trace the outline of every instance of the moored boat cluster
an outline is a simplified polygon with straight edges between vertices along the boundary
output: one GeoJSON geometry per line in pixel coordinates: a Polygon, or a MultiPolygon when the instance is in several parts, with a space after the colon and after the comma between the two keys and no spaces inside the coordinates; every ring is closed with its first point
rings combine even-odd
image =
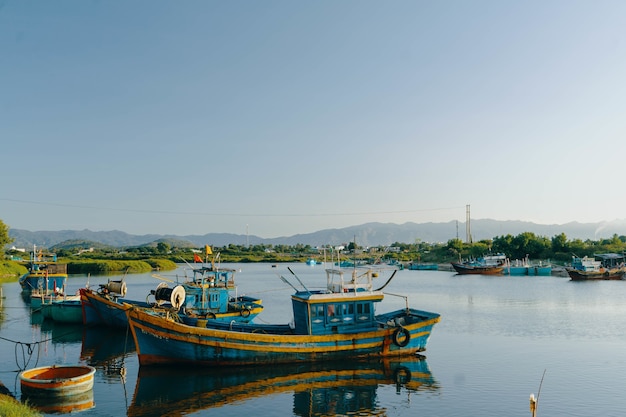
{"type": "Polygon", "coordinates": [[[124,279],[100,284],[98,289],[81,288],[77,296],[61,296],[56,285],[50,290],[46,274],[33,275],[34,267],[21,280],[23,291],[32,293],[33,297],[39,297],[36,287],[42,290],[41,309],[51,306],[67,311],[59,321],[75,321],[90,325],[102,325],[130,328],[135,344],[140,365],[179,364],[214,366],[225,364],[247,365],[300,363],[347,358],[379,358],[409,356],[425,350],[433,327],[441,319],[438,314],[407,307],[378,315],[375,306],[384,300],[383,288],[391,281],[396,270],[382,287],[374,288],[373,278],[378,277],[381,271],[370,267],[326,268],[326,289],[309,290],[291,269],[298,286],[281,276],[282,280],[294,289],[291,299],[293,316],[290,322],[274,324],[256,323],[253,319],[263,311],[262,299],[246,296],[233,296],[235,270],[221,267],[214,259],[210,264],[190,268],[192,276],[170,288],[165,282],[149,293],[145,302],[126,299],[126,284],[124,279]]]}

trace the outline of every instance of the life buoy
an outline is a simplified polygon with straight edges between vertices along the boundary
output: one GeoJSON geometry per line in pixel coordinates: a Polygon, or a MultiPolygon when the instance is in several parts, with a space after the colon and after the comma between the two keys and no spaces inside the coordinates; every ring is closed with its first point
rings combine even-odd
{"type": "Polygon", "coordinates": [[[240,313],[242,317],[246,318],[250,316],[251,313],[250,310],[243,308],[245,309],[242,309],[240,313]]]}
{"type": "Polygon", "coordinates": [[[401,326],[399,326],[395,331],[393,334],[393,343],[397,345],[399,347],[404,347],[408,345],[410,341],[410,334],[409,330],[401,326]]]}

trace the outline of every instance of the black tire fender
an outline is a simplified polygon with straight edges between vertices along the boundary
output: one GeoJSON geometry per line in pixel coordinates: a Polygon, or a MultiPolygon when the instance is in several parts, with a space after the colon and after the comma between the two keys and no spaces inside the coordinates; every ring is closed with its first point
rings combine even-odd
{"type": "Polygon", "coordinates": [[[404,327],[400,326],[394,331],[393,336],[392,338],[393,342],[393,343],[399,347],[404,347],[408,345],[410,341],[411,336],[409,330],[404,327]]]}

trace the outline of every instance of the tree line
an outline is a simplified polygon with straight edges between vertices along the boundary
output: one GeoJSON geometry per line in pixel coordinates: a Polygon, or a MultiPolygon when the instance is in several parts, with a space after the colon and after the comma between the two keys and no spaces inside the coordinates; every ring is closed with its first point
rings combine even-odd
{"type": "MultiPolygon", "coordinates": [[[[531,232],[525,232],[514,236],[509,234],[470,243],[458,239],[451,239],[444,243],[430,243],[417,240],[412,243],[395,242],[388,246],[364,248],[353,242],[344,243],[345,250],[339,255],[345,258],[357,258],[374,263],[388,261],[409,262],[413,261],[443,263],[478,257],[491,253],[504,253],[511,259],[549,260],[558,263],[567,263],[571,261],[572,256],[592,256],[598,253],[626,253],[626,237],[615,234],[610,238],[596,240],[568,239],[564,232],[550,238],[537,235],[531,232]]],[[[202,249],[193,249],[163,242],[137,247],[120,248],[106,247],[96,244],[92,251],[81,252],[77,249],[89,249],[95,242],[73,242],[65,248],[61,247],[55,250],[60,258],[77,259],[139,260],[161,258],[177,263],[184,262],[194,263],[194,256],[202,249]]],[[[295,262],[313,258],[322,261],[325,255],[328,261],[338,256],[332,246],[316,247],[307,244],[285,245],[260,244],[252,245],[229,244],[213,247],[213,252],[220,255],[221,262],[295,262]]],[[[0,219],[0,246],[5,247],[13,241],[9,235],[9,229],[0,219]]]]}

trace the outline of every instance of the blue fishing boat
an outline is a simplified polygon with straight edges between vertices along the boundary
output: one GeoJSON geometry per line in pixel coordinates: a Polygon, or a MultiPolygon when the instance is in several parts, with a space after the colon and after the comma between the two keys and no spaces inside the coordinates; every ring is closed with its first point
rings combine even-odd
{"type": "Polygon", "coordinates": [[[432,263],[411,262],[410,264],[409,262],[408,269],[411,270],[438,270],[438,264],[434,263],[433,263],[432,263]]]}
{"type": "Polygon", "coordinates": [[[41,306],[41,311],[44,318],[52,319],[57,322],[66,323],[83,323],[83,316],[80,296],[69,296],[64,299],[56,300],[46,303],[41,306]]]}
{"type": "Polygon", "coordinates": [[[531,263],[528,257],[523,258],[525,259],[518,259],[511,261],[507,259],[505,266],[502,274],[514,276],[550,276],[552,272],[552,266],[549,264],[544,264],[542,261],[531,263]]]}
{"type": "Polygon", "coordinates": [[[19,283],[24,293],[30,293],[36,289],[44,293],[52,292],[62,287],[64,282],[68,278],[67,269],[67,264],[59,263],[58,262],[56,253],[45,252],[40,248],[38,252],[35,246],[30,255],[30,260],[28,264],[28,272],[19,278],[19,283]]]}
{"type": "Polygon", "coordinates": [[[174,308],[178,310],[179,318],[191,324],[208,320],[249,321],[253,319],[263,310],[262,300],[244,295],[231,295],[236,289],[234,277],[236,271],[232,269],[225,269],[212,265],[192,269],[193,277],[171,288],[164,282],[160,283],[157,287],[148,294],[147,301],[139,301],[123,298],[126,293],[126,285],[124,281],[110,281],[105,284],[100,284],[99,289],[95,290],[84,288],[80,290],[83,311],[84,323],[90,325],[102,324],[117,327],[128,327],[128,321],[125,311],[131,307],[146,308],[174,308]]]}
{"type": "MultiPolygon", "coordinates": [[[[372,279],[379,274],[371,269],[359,270],[354,268],[349,279],[344,278],[344,270],[326,269],[327,285],[325,290],[308,290],[303,284],[301,290],[292,285],[295,291],[292,297],[293,322],[289,324],[229,323],[210,320],[206,327],[189,325],[180,322],[178,316],[135,308],[128,309],[127,314],[141,365],[166,364],[181,364],[214,366],[228,364],[241,365],[306,362],[350,358],[388,357],[414,354],[425,350],[432,328],[440,319],[440,314],[408,308],[394,311],[380,314],[375,314],[375,304],[382,301],[384,297],[383,288],[392,280],[393,274],[381,288],[374,289],[372,279]]],[[[281,276],[284,282],[290,282],[281,276]]]]}

